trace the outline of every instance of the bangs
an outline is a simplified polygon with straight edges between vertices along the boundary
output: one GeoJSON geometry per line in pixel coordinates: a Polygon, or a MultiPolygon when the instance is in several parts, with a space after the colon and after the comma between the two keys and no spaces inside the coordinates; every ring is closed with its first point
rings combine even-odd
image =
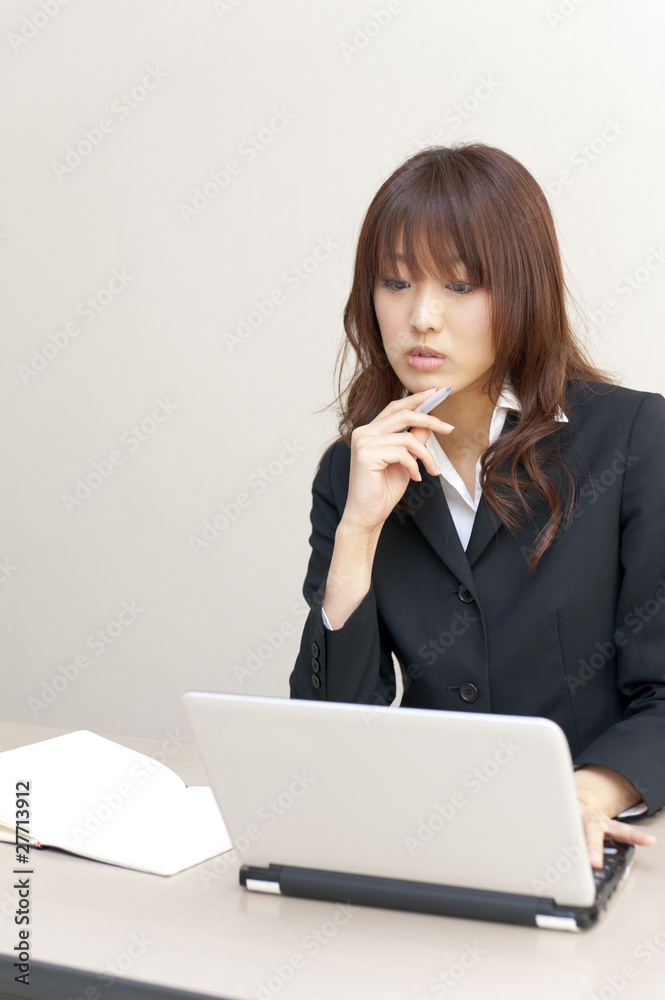
{"type": "Polygon", "coordinates": [[[405,185],[399,185],[382,209],[381,225],[375,226],[370,254],[375,279],[397,274],[400,262],[407,267],[409,276],[418,281],[423,280],[428,276],[449,280],[464,271],[467,280],[482,287],[485,282],[485,271],[474,235],[478,227],[470,200],[460,195],[459,186],[444,185],[433,171],[428,176],[420,177],[415,186],[411,177],[405,185]]]}

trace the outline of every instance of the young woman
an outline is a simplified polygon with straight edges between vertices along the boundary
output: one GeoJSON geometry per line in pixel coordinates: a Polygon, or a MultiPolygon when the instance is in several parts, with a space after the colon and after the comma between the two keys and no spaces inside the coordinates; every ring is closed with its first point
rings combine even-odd
{"type": "Polygon", "coordinates": [[[655,838],[615,817],[629,809],[651,815],[665,804],[665,398],[614,386],[585,358],[566,317],[564,282],[554,226],[545,196],[530,173],[506,152],[481,144],[423,150],[401,165],[377,191],[362,226],[344,322],[348,343],[355,353],[355,373],[341,397],[340,439],[324,454],[313,485],[311,556],[304,591],[311,608],[291,683],[291,697],[389,705],[396,697],[393,655],[402,672],[404,706],[545,716],[564,728],[576,767],[575,778],[592,866],[601,867],[603,836],[647,846],[655,838]],[[428,415],[415,410],[434,390],[449,385],[451,394],[428,415]]]}

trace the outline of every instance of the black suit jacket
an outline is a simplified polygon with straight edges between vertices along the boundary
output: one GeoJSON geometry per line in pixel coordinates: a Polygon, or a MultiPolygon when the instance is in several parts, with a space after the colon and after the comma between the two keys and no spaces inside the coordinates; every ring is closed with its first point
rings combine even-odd
{"type": "Polygon", "coordinates": [[[463,550],[439,482],[420,465],[423,483],[409,482],[402,510],[394,509],[383,528],[374,560],[371,589],[341,629],[330,631],[322,626],[321,603],[338,525],[348,493],[350,448],[340,440],[326,450],[313,485],[311,556],[303,593],[311,607],[291,681],[291,697],[387,705],[396,697],[392,653],[401,667],[405,687],[401,705],[449,710],[544,716],[557,722],[566,734],[575,763],[603,764],[626,776],[641,793],[651,815],[665,804],[665,398],[618,387],[570,385],[566,413],[569,419],[548,439],[574,470],[578,484],[572,518],[529,577],[525,555],[549,516],[544,504],[533,504],[532,520],[514,537],[481,498],[467,550],[463,550]]]}

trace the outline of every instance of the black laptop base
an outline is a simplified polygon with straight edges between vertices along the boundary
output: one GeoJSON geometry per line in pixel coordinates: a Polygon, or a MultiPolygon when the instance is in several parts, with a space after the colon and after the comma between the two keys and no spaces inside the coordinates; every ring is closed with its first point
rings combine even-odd
{"type": "Polygon", "coordinates": [[[597,881],[597,891],[595,903],[587,908],[561,906],[550,898],[437,884],[271,864],[266,868],[242,865],[239,872],[240,884],[250,890],[290,896],[474,919],[481,919],[543,928],[577,931],[593,926],[627,876],[633,860],[635,847],[617,843],[611,846],[617,849],[606,860],[606,865],[597,881]]]}

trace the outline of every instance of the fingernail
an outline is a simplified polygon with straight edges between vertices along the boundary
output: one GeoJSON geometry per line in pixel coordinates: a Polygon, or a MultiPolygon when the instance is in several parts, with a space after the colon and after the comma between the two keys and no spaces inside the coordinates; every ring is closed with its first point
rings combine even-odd
{"type": "Polygon", "coordinates": [[[590,851],[589,856],[592,867],[603,867],[603,858],[601,854],[597,851],[590,851]]]}

